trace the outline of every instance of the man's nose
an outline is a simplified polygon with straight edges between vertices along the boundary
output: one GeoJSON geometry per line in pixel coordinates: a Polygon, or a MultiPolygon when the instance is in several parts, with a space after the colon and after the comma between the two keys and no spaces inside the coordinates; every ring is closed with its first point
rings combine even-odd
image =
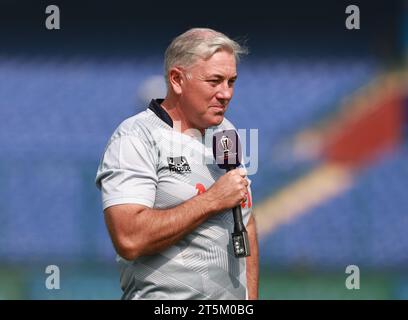
{"type": "Polygon", "coordinates": [[[216,97],[221,100],[227,100],[227,101],[231,100],[233,93],[233,88],[229,86],[227,85],[229,84],[222,84],[224,85],[220,86],[218,91],[216,97]]]}

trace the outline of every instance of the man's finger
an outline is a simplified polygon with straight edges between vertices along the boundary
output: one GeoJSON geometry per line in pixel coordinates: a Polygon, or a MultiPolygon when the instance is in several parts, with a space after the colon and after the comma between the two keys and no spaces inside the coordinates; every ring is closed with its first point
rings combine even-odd
{"type": "Polygon", "coordinates": [[[245,177],[246,177],[247,173],[245,169],[243,168],[239,168],[238,171],[240,175],[240,176],[245,177]]]}

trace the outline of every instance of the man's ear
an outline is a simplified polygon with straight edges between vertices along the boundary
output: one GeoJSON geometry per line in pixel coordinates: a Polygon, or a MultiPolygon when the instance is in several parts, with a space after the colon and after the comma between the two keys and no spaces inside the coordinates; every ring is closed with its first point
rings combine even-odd
{"type": "Polygon", "coordinates": [[[175,93],[179,95],[180,94],[182,93],[182,85],[184,81],[182,74],[182,72],[179,68],[175,67],[174,67],[169,70],[169,72],[168,77],[170,85],[175,93]]]}

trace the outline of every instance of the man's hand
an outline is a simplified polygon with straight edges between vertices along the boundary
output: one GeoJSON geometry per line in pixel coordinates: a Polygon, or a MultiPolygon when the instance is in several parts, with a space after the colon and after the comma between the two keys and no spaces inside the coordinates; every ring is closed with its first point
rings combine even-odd
{"type": "Polygon", "coordinates": [[[248,186],[248,180],[244,177],[246,177],[246,173],[244,169],[239,168],[230,171],[225,174],[218,179],[207,191],[206,195],[209,199],[210,203],[212,203],[214,207],[214,212],[221,212],[232,208],[238,206],[242,202],[246,200],[248,192],[247,188],[248,186]]]}

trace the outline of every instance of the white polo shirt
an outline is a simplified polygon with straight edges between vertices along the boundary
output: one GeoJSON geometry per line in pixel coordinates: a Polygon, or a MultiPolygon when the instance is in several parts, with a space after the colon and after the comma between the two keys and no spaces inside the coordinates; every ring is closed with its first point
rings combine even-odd
{"type": "MultiPolygon", "coordinates": [[[[153,208],[167,209],[176,206],[206,190],[225,172],[214,163],[211,144],[206,143],[206,137],[192,137],[176,130],[170,117],[160,105],[162,100],[152,100],[148,109],[124,121],[114,132],[108,143],[97,171],[96,182],[102,193],[103,208],[119,204],[139,204],[153,208]]],[[[122,299],[246,299],[246,269],[245,258],[235,258],[231,242],[231,232],[233,232],[233,220],[232,209],[211,217],[176,244],[155,255],[139,257],[133,261],[128,261],[118,256],[117,260],[121,267],[121,285],[123,292],[122,299]]],[[[244,223],[247,224],[252,208],[250,189],[248,200],[242,209],[244,223]]],[[[210,128],[216,130],[236,129],[225,117],[220,126],[210,128]]]]}

